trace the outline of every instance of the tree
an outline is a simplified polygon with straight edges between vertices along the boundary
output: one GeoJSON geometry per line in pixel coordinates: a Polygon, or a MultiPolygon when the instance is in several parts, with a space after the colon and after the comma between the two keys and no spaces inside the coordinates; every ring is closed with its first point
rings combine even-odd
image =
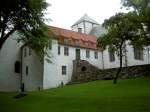
{"type": "Polygon", "coordinates": [[[141,35],[140,38],[135,38],[134,43],[135,44],[137,45],[135,46],[147,45],[145,46],[150,45],[150,37],[149,39],[150,35],[150,1],[148,0],[122,0],[122,5],[125,7],[129,8],[133,8],[135,12],[137,16],[135,16],[136,19],[138,15],[138,19],[139,18],[136,22],[137,22],[143,25],[144,26],[139,29],[141,32],[138,34],[141,35]]]}
{"type": "Polygon", "coordinates": [[[104,21],[103,25],[108,31],[108,33],[103,35],[100,37],[99,37],[97,45],[99,46],[97,47],[101,47],[105,49],[108,45],[111,52],[112,50],[114,51],[118,54],[120,61],[120,66],[115,76],[114,77],[114,84],[118,83],[117,82],[118,77],[122,69],[122,64],[123,52],[123,48],[126,43],[124,43],[128,40],[132,40],[133,37],[139,32],[138,28],[142,27],[141,24],[132,21],[135,21],[133,17],[135,17],[135,13],[133,12],[131,13],[119,13],[114,16],[110,17],[109,19],[104,21]]]}
{"type": "Polygon", "coordinates": [[[43,23],[44,21],[44,17],[43,19],[44,14],[44,10],[46,9],[48,5],[45,1],[46,0],[6,0],[2,0],[0,4],[0,51],[5,42],[10,36],[12,34],[16,31],[20,34],[21,38],[19,39],[21,40],[27,45],[39,52],[42,53],[40,52],[44,53],[43,48],[49,44],[48,39],[49,41],[48,35],[47,37],[48,30],[47,26],[43,23]]]}
{"type": "Polygon", "coordinates": [[[150,4],[150,1],[148,0],[121,0],[123,6],[131,8],[129,7],[131,7],[138,12],[143,12],[146,7],[147,9],[150,5],[149,2],[150,4]]]}

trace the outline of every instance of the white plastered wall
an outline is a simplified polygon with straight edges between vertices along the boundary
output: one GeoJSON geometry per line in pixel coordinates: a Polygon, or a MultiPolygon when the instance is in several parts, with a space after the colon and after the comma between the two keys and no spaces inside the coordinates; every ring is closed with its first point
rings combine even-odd
{"type": "MultiPolygon", "coordinates": [[[[123,67],[125,67],[126,65],[127,64],[127,66],[144,65],[142,64],[149,64],[149,59],[148,48],[146,47],[144,48],[143,53],[143,60],[138,60],[134,58],[134,51],[133,46],[129,45],[127,41],[126,43],[126,52],[127,50],[126,55],[127,59],[127,63],[125,61],[125,55],[123,58],[123,67]]],[[[115,53],[115,61],[111,62],[110,63],[108,48],[107,49],[103,51],[104,68],[106,69],[111,68],[116,68],[120,66],[120,62],[119,58],[115,53]]]]}
{"type": "Polygon", "coordinates": [[[43,89],[43,65],[42,58],[41,60],[37,54],[36,54],[34,50],[30,49],[31,51],[31,55],[29,55],[29,47],[24,47],[22,53],[23,51],[22,60],[22,83],[24,83],[25,91],[30,91],[39,90],[43,89]],[[26,74],[26,68],[28,65],[28,74],[26,74]],[[25,50],[26,48],[26,56],[24,56],[25,50]]]}
{"type": "Polygon", "coordinates": [[[76,58],[76,49],[80,49],[80,56],[82,60],[86,60],[93,65],[99,68],[102,68],[102,63],[101,52],[98,52],[98,59],[95,59],[94,56],[94,50],[89,49],[91,54],[90,58],[86,58],[86,49],[73,47],[69,46],[61,45],[58,44],[56,40],[51,43],[53,43],[51,51],[49,51],[52,55],[51,59],[52,63],[47,63],[49,62],[44,61],[44,74],[43,85],[44,89],[46,89],[60,86],[62,83],[65,84],[71,81],[72,74],[73,70],[73,60],[77,59],[76,58]],[[65,56],[64,53],[64,47],[68,47],[69,49],[69,56],[65,56]],[[66,75],[62,75],[62,66],[66,66],[67,67],[67,71],[66,75]],[[60,56],[58,53],[58,46],[60,46],[60,56]]]}
{"type": "Polygon", "coordinates": [[[19,91],[20,87],[20,77],[21,77],[20,73],[15,73],[15,66],[14,66],[16,61],[20,61],[20,49],[21,45],[22,44],[18,43],[16,39],[20,38],[18,37],[16,32],[13,34],[7,39],[2,48],[0,51],[0,91],[19,91]]]}

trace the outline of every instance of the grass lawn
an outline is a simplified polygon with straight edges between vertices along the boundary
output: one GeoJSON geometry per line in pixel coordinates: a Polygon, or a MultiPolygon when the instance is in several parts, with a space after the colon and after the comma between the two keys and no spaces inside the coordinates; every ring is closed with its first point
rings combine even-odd
{"type": "Polygon", "coordinates": [[[26,96],[19,99],[14,99],[13,97],[18,94],[16,93],[0,93],[0,112],[150,112],[150,77],[146,77],[148,78],[144,78],[125,80],[119,80],[118,84],[113,86],[112,81],[96,81],[83,84],[70,85],[55,89],[52,89],[40,92],[31,92],[26,96]]]}

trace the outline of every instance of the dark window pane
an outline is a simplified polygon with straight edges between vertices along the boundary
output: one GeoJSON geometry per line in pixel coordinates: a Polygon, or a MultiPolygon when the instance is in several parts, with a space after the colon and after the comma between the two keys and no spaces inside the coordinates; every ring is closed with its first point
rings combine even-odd
{"type": "Polygon", "coordinates": [[[90,51],[88,50],[86,50],[86,58],[90,58],[90,51]]]}
{"type": "Polygon", "coordinates": [[[94,52],[95,58],[96,59],[98,59],[98,52],[94,52]]]}
{"type": "Polygon", "coordinates": [[[64,47],[64,55],[67,56],[69,55],[69,48],[68,47],[64,47]]]}
{"type": "Polygon", "coordinates": [[[115,52],[113,50],[109,50],[109,56],[110,62],[116,61],[115,60],[115,52]]]}
{"type": "Polygon", "coordinates": [[[28,75],[28,66],[26,66],[26,75],[28,75]]]}
{"type": "Polygon", "coordinates": [[[61,51],[60,53],[61,49],[59,45],[58,48],[58,55],[60,55],[61,51]]]}
{"type": "Polygon", "coordinates": [[[15,64],[15,73],[20,73],[20,71],[21,65],[19,61],[16,61],[15,64]]]}
{"type": "Polygon", "coordinates": [[[67,67],[66,66],[62,66],[62,75],[66,75],[67,69],[67,67]]]}
{"type": "Polygon", "coordinates": [[[143,48],[134,48],[134,58],[137,60],[143,60],[143,48]]]}

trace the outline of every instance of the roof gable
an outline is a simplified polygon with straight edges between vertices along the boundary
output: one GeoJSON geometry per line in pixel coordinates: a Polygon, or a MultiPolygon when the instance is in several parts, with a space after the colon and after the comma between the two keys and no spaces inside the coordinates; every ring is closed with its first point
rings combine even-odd
{"type": "Polygon", "coordinates": [[[84,16],[80,18],[77,22],[76,22],[71,26],[74,26],[80,23],[85,21],[88,22],[99,25],[95,20],[91,18],[86,14],[84,16]]]}

